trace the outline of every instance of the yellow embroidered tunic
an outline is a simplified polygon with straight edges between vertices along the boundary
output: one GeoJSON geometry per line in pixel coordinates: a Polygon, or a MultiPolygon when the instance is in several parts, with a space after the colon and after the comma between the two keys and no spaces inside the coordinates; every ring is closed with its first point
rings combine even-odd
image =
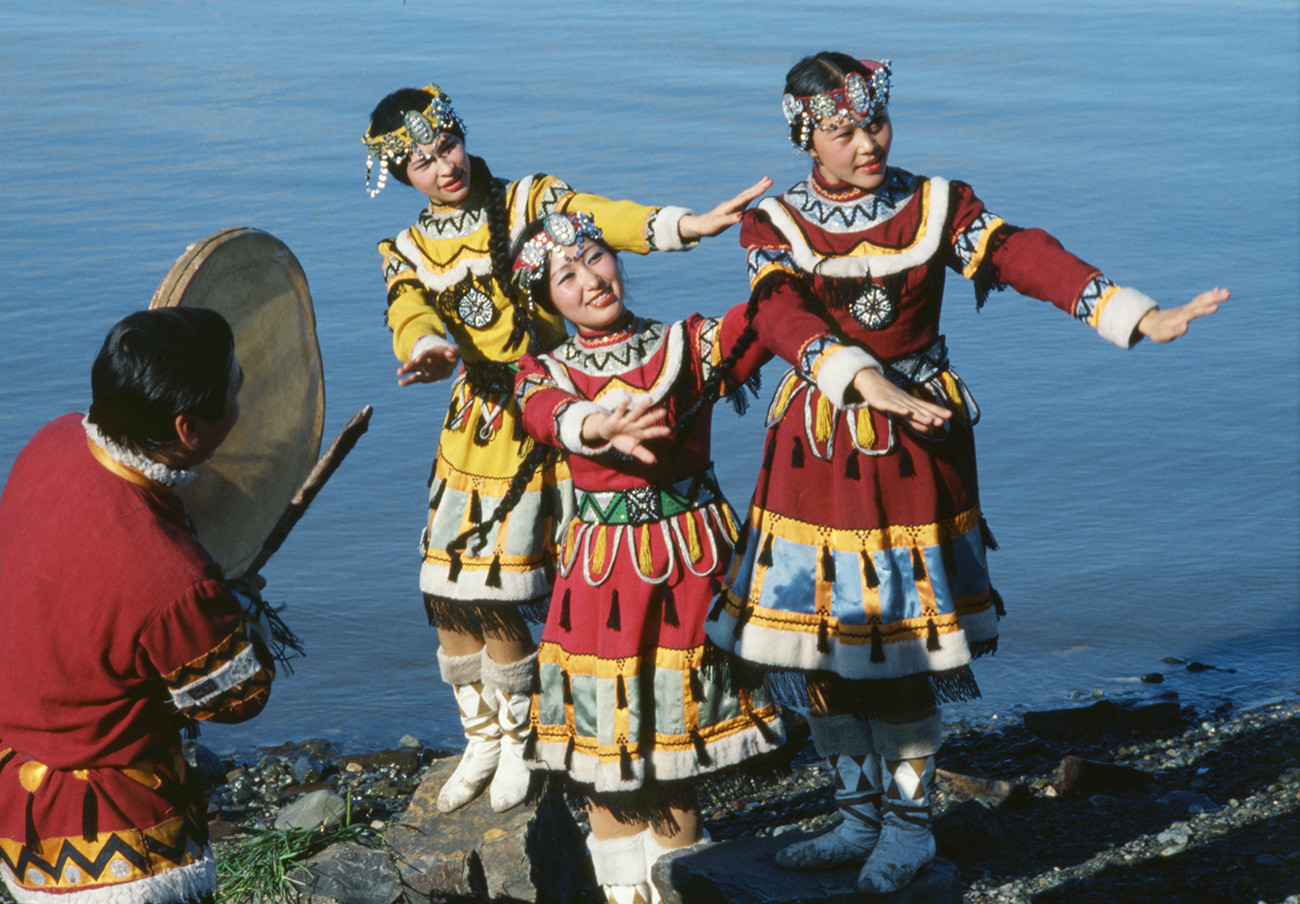
{"type": "MultiPolygon", "coordinates": [[[[460,207],[428,206],[413,226],[379,245],[388,289],[388,317],[397,357],[406,362],[415,350],[454,342],[466,366],[455,380],[430,483],[430,512],[422,543],[421,591],[433,603],[525,604],[544,601],[552,586],[548,564],[555,532],[564,528],[575,511],[567,463],[539,468],[517,507],[479,545],[473,541],[454,567],[447,548],[459,534],[492,514],[527,453],[513,393],[513,363],[530,350],[527,339],[507,350],[517,313],[491,271],[488,216],[491,193],[477,188],[460,207]]],[[[684,208],[653,207],[576,192],[556,177],[536,174],[505,186],[506,218],[512,241],[531,220],[553,212],[582,211],[592,214],[610,246],[620,251],[682,250],[685,246],[677,230],[684,208]]],[[[564,323],[557,315],[539,310],[534,313],[539,340],[549,348],[566,337],[564,323]]]]}

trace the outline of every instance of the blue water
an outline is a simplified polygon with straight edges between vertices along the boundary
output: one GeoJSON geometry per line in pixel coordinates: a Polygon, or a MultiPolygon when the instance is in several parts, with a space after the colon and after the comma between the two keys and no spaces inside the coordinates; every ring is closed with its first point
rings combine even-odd
{"type": "MultiPolygon", "coordinates": [[[[580,0],[557,5],[304,0],[290,5],[234,0],[218,4],[66,1],[38,6],[6,4],[0,23],[0,475],[43,422],[88,404],[88,366],[110,323],[146,302],[184,246],[226,225],[256,225],[293,248],[311,281],[327,377],[327,441],[363,403],[376,407],[372,428],[264,574],[310,651],[252,724],[204,729],[218,749],[322,735],[350,748],[390,745],[407,731],[435,744],[455,739],[454,705],[435,675],[434,646],[415,587],[425,481],[447,395],[444,387],[397,388],[374,242],[412,222],[420,199],[396,183],[374,202],[364,194],[360,135],[371,107],[389,89],[438,81],[469,125],[469,146],[503,176],[550,171],[591,192],[706,208],[766,173],[784,188],[807,171],[781,134],[780,81],[796,58],[829,45],[895,60],[893,163],[972,183],[992,210],[1015,224],[1043,226],[1113,278],[1174,305],[1217,283],[1231,287],[1234,299],[1175,345],[1121,353],[1053,309],[1007,292],[977,314],[968,284],[951,279],[944,327],[955,363],[986,411],[978,432],[984,506],[1002,547],[991,565],[1009,606],[1000,653],[977,669],[987,697],[948,715],[980,717],[1065,702],[1073,693],[1139,694],[1134,675],[1161,670],[1184,699],[1205,704],[1300,694],[1300,388],[1300,15],[1293,2],[1093,2],[1071,9],[1032,1],[970,7],[938,3],[828,4],[659,2],[636,11],[580,0]],[[1170,655],[1237,670],[1190,674],[1159,661],[1170,655]]],[[[724,308],[747,294],[734,231],[692,253],[627,261],[633,306],[666,319],[724,308]]],[[[744,504],[757,467],[761,417],[718,417],[719,472],[733,502],[744,504]]]]}

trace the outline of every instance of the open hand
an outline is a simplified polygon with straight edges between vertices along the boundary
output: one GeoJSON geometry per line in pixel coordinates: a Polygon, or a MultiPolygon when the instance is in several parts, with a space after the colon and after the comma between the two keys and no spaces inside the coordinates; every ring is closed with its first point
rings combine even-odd
{"type": "Polygon", "coordinates": [[[950,410],[939,405],[916,397],[900,389],[874,368],[863,368],[854,376],[853,387],[866,405],[876,410],[904,418],[915,431],[923,433],[940,427],[953,415],[950,410]]]}
{"type": "Polygon", "coordinates": [[[630,400],[624,399],[611,412],[590,414],[583,422],[582,433],[585,442],[608,442],[618,451],[647,464],[654,464],[657,460],[654,454],[641,444],[646,440],[668,436],[672,430],[664,423],[665,415],[664,409],[652,407],[653,403],[648,399],[633,405],[630,400]]]}
{"type": "Polygon", "coordinates": [[[679,220],[678,233],[683,240],[689,242],[721,233],[739,221],[743,212],[750,203],[764,193],[772,184],[772,180],[765,176],[756,183],[729,200],[725,201],[706,213],[700,215],[692,214],[685,215],[679,220]]]}
{"type": "Polygon", "coordinates": [[[455,345],[425,350],[397,368],[398,386],[406,386],[415,383],[429,383],[446,379],[454,370],[460,359],[459,352],[455,345]]]}
{"type": "Polygon", "coordinates": [[[1185,334],[1192,320],[1215,313],[1218,309],[1219,304],[1228,299],[1230,292],[1226,289],[1217,287],[1197,295],[1191,302],[1168,310],[1154,309],[1149,311],[1142,317],[1137,326],[1137,331],[1157,343],[1167,343],[1185,334]]]}

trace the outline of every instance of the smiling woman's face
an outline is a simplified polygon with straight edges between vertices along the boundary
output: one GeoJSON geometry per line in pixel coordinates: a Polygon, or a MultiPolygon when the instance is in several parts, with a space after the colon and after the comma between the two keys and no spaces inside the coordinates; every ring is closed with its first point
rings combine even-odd
{"type": "Polygon", "coordinates": [[[886,164],[892,140],[892,127],[887,111],[882,110],[870,121],[860,126],[847,121],[830,130],[813,129],[809,153],[823,180],[831,184],[845,183],[864,190],[873,191],[884,183],[886,164]]]}
{"type": "Polygon", "coordinates": [[[582,332],[600,331],[612,327],[623,314],[623,283],[615,254],[596,241],[586,239],[581,245],[557,246],[551,250],[549,286],[550,299],[557,312],[582,332]]]}
{"type": "Polygon", "coordinates": [[[426,195],[436,204],[447,206],[460,204],[468,196],[470,189],[470,163],[464,143],[457,135],[449,132],[439,132],[431,144],[419,146],[412,154],[407,167],[407,176],[412,186],[426,195]]]}

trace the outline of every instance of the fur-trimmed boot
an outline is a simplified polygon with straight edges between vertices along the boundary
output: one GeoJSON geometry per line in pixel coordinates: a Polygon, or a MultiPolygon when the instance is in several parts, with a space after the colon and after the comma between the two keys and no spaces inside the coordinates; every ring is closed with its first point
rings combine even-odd
{"type": "Polygon", "coordinates": [[[643,834],[646,864],[647,883],[649,888],[651,904],[662,904],[663,898],[653,879],[653,868],[655,863],[663,857],[678,851],[698,851],[712,844],[712,839],[707,830],[701,829],[701,839],[688,845],[677,847],[665,847],[659,844],[657,836],[651,831],[647,829],[643,834]]]}
{"type": "Polygon", "coordinates": [[[635,835],[605,839],[599,839],[589,834],[586,843],[591,856],[597,881],[601,885],[607,904],[650,904],[650,892],[646,869],[646,857],[643,838],[647,831],[635,835]]]}
{"type": "Polygon", "coordinates": [[[779,866],[795,870],[824,869],[863,862],[875,847],[881,831],[880,805],[882,789],[879,757],[874,753],[871,724],[852,715],[819,716],[810,714],[808,719],[815,747],[826,758],[831,769],[836,803],[843,816],[842,821],[830,830],[811,839],[795,843],[777,852],[774,859],[779,866]]]}
{"type": "Polygon", "coordinates": [[[440,791],[436,804],[441,813],[451,812],[467,804],[482,792],[496,771],[501,749],[501,729],[498,723],[497,702],[494,695],[485,691],[482,681],[482,663],[486,654],[482,651],[462,656],[448,656],[439,646],[438,659],[442,680],[453,687],[467,744],[462,758],[440,791]]]}
{"type": "Polygon", "coordinates": [[[872,720],[873,737],[880,756],[884,779],[882,831],[879,841],[859,875],[857,884],[860,891],[875,893],[894,892],[908,885],[919,870],[936,857],[936,845],[931,829],[930,791],[934,780],[934,757],[941,744],[941,723],[939,713],[913,723],[893,724],[872,720]]]}
{"type": "Polygon", "coordinates": [[[482,660],[482,679],[485,691],[492,695],[500,731],[500,758],[490,785],[489,798],[495,812],[504,812],[522,803],[527,798],[531,774],[523,758],[524,747],[530,730],[529,711],[537,674],[537,652],[512,663],[497,663],[489,657],[485,647],[482,660]]]}

